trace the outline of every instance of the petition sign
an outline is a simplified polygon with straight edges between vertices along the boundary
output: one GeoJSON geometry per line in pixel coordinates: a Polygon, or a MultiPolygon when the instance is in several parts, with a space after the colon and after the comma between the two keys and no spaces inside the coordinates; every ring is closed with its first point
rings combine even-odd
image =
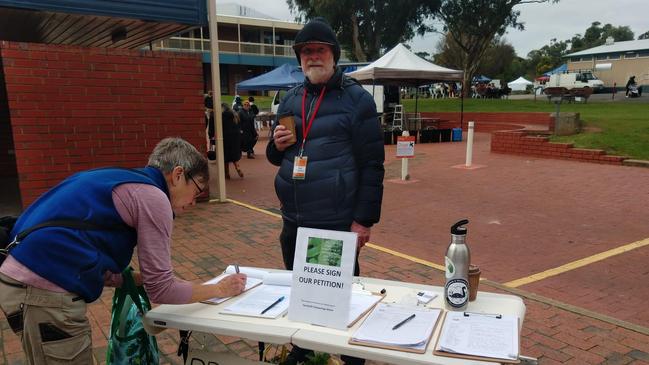
{"type": "Polygon", "coordinates": [[[357,233],[306,228],[300,227],[297,232],[296,247],[293,269],[293,277],[288,317],[291,320],[315,324],[338,329],[346,329],[350,310],[351,292],[357,242],[357,233]]]}

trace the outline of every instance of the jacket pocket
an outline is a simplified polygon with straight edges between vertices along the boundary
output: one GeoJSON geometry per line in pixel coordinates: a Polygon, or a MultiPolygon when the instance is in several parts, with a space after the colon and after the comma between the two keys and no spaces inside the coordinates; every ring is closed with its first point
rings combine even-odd
{"type": "Polygon", "coordinates": [[[90,333],[82,333],[82,334],[59,340],[44,342],[41,344],[45,360],[47,365],[68,364],[92,364],[92,352],[90,348],[91,344],[90,333]]]}

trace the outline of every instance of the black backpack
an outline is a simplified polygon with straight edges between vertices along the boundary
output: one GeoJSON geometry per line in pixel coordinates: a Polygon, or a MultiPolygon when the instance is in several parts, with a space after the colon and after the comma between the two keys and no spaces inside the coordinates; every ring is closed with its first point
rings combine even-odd
{"type": "Polygon", "coordinates": [[[0,265],[4,260],[8,253],[7,247],[10,243],[12,241],[12,237],[10,237],[11,230],[12,230],[18,218],[14,216],[5,216],[0,218],[0,265]]]}

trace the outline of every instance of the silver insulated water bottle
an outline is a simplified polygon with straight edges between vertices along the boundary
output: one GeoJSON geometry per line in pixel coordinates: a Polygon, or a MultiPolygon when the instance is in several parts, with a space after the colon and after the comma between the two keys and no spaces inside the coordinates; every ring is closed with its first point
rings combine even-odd
{"type": "Polygon", "coordinates": [[[470,260],[470,250],[466,243],[466,237],[467,229],[463,226],[469,223],[468,219],[464,219],[454,224],[451,228],[451,240],[446,253],[445,262],[446,270],[445,274],[446,278],[446,282],[444,292],[446,305],[447,309],[456,311],[465,310],[469,301],[468,275],[470,260]]]}

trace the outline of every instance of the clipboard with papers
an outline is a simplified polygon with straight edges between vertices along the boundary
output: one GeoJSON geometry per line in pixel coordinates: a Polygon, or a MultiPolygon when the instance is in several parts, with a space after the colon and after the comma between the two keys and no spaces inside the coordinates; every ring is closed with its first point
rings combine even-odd
{"type": "MultiPolygon", "coordinates": [[[[239,272],[247,275],[246,285],[243,292],[245,292],[263,283],[265,277],[269,275],[268,271],[247,267],[239,267],[236,265],[229,265],[224,272],[220,275],[203,283],[203,285],[212,285],[216,284],[228,276],[239,272]]],[[[211,304],[221,304],[232,297],[216,297],[202,301],[202,303],[211,304]]]]}
{"type": "Polygon", "coordinates": [[[352,290],[350,306],[350,309],[348,317],[348,323],[347,327],[350,328],[356,323],[366,314],[380,302],[385,296],[384,294],[380,294],[374,293],[367,291],[358,291],[352,290]]]}
{"type": "Polygon", "coordinates": [[[446,312],[442,321],[441,328],[434,351],[434,355],[488,361],[497,361],[503,363],[520,363],[519,318],[516,316],[496,314],[465,312],[446,312]]]}
{"type": "Polygon", "coordinates": [[[425,353],[441,313],[441,309],[399,305],[395,304],[379,303],[350,338],[348,344],[381,348],[421,354],[425,353]]]}
{"type": "Polygon", "coordinates": [[[243,296],[238,298],[220,311],[221,314],[226,314],[266,318],[277,318],[285,314],[288,310],[291,292],[292,274],[290,273],[269,273],[265,276],[262,283],[243,296]]]}

